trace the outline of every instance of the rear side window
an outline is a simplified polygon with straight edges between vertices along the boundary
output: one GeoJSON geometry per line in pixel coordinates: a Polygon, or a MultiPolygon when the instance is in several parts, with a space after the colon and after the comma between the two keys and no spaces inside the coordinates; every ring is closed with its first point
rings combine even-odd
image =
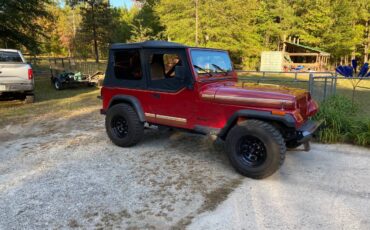
{"type": "Polygon", "coordinates": [[[142,70],[139,51],[133,50],[129,50],[131,51],[119,51],[115,52],[114,57],[114,73],[116,78],[118,79],[129,80],[133,80],[133,81],[142,79],[142,70]]]}
{"type": "Polygon", "coordinates": [[[6,62],[19,63],[23,63],[23,61],[18,52],[1,51],[0,52],[0,62],[6,62]]]}

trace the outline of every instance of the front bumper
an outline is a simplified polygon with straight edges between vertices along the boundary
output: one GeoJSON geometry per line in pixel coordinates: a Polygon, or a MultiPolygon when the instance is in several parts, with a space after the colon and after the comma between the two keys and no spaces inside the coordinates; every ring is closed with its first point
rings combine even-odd
{"type": "Polygon", "coordinates": [[[34,85],[31,83],[0,83],[0,94],[6,92],[24,92],[33,91],[34,89],[34,85]]]}
{"type": "Polygon", "coordinates": [[[303,143],[308,142],[311,138],[312,140],[313,135],[322,123],[322,121],[316,121],[308,120],[298,129],[297,130],[297,136],[298,134],[297,142],[299,143],[303,143]]]}

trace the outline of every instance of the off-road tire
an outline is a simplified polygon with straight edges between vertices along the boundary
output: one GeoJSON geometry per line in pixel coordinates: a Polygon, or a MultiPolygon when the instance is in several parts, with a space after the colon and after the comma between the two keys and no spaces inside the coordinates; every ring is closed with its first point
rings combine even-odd
{"type": "Polygon", "coordinates": [[[112,142],[117,145],[123,147],[129,147],[135,145],[140,141],[143,136],[144,128],[144,124],[140,121],[138,116],[135,110],[131,106],[127,104],[122,103],[113,106],[108,109],[106,116],[105,124],[107,133],[112,142]]]}
{"type": "MultiPolygon", "coordinates": [[[[261,179],[269,176],[276,172],[284,162],[286,150],[285,142],[280,132],[273,126],[265,122],[258,120],[247,120],[233,127],[228,134],[226,138],[226,147],[231,165],[241,174],[248,177],[256,179],[261,179]],[[250,152],[256,153],[255,152],[256,147],[258,150],[263,149],[263,156],[259,163],[251,166],[250,159],[244,155],[251,156],[250,152]],[[249,153],[243,153],[242,148],[247,148],[249,153]],[[243,145],[239,143],[245,143],[245,140],[248,140],[247,144],[243,145]],[[253,149],[249,151],[249,146],[253,147],[253,149]],[[254,146],[256,142],[257,147],[254,146]]],[[[258,152],[258,156],[260,156],[260,152],[258,152]]]]}
{"type": "Polygon", "coordinates": [[[295,140],[290,140],[292,141],[287,141],[286,143],[286,147],[287,149],[291,149],[292,150],[297,148],[303,144],[301,143],[299,143],[295,140]]]}
{"type": "Polygon", "coordinates": [[[27,104],[34,103],[35,99],[35,96],[33,95],[26,95],[24,99],[24,103],[27,104]]]}

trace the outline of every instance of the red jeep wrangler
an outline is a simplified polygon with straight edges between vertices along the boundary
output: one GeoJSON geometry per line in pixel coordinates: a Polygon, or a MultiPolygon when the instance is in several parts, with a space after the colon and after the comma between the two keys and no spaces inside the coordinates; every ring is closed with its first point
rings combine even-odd
{"type": "Polygon", "coordinates": [[[160,41],[149,41],[141,43],[121,44],[113,44],[110,49],[109,60],[101,95],[103,102],[102,114],[106,114],[106,132],[114,144],[124,147],[132,146],[138,143],[142,138],[145,124],[178,128],[201,134],[213,134],[225,141],[229,159],[237,171],[246,176],[254,178],[264,178],[274,173],[284,161],[286,148],[294,148],[309,141],[314,131],[318,128],[319,124],[308,119],[318,110],[317,103],[312,99],[309,93],[302,90],[270,85],[251,84],[238,82],[237,75],[233,68],[228,52],[222,50],[190,47],[175,43],[160,41]]]}

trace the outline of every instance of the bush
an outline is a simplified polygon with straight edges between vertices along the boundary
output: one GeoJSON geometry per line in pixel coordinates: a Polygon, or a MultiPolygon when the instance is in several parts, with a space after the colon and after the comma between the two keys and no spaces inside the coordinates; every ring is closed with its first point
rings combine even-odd
{"type": "Polygon", "coordinates": [[[358,106],[354,105],[353,107],[351,100],[345,97],[341,96],[334,96],[321,103],[319,113],[313,118],[316,120],[323,120],[323,125],[319,131],[318,140],[325,143],[346,142],[366,146],[370,146],[370,119],[367,118],[361,119],[355,116],[359,111],[358,106]]]}
{"type": "Polygon", "coordinates": [[[366,146],[370,146],[370,121],[369,119],[365,121],[358,120],[352,124],[351,131],[348,135],[347,135],[350,140],[353,140],[353,143],[360,145],[366,146]]]}

